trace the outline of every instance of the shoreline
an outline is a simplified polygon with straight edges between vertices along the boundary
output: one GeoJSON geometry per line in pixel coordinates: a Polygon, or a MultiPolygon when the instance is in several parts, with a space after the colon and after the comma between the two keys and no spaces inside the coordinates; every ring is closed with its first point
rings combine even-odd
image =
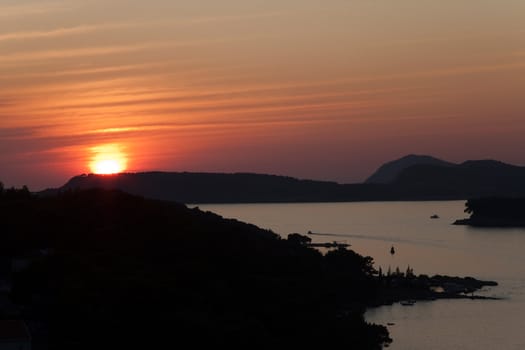
{"type": "Polygon", "coordinates": [[[381,283],[380,292],[372,303],[371,307],[375,307],[391,305],[398,302],[411,301],[431,301],[441,299],[459,299],[482,300],[501,300],[503,298],[478,295],[474,293],[485,287],[493,287],[498,286],[498,282],[480,280],[470,277],[457,277],[438,275],[430,277],[426,275],[412,276],[390,276],[378,277],[378,282],[381,283]]]}
{"type": "Polygon", "coordinates": [[[516,221],[505,219],[475,219],[467,218],[465,219],[459,219],[451,223],[454,225],[476,227],[495,228],[525,228],[525,221],[521,220],[514,220],[516,221]]]}

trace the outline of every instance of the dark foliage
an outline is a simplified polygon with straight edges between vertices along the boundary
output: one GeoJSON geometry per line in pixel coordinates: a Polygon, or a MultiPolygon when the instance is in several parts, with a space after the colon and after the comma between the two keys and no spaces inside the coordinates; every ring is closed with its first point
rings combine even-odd
{"type": "Polygon", "coordinates": [[[27,186],[23,186],[21,189],[17,189],[13,187],[6,189],[3,184],[4,183],[0,182],[0,200],[6,201],[11,200],[19,200],[28,199],[32,196],[27,186]]]}
{"type": "Polygon", "coordinates": [[[466,224],[474,226],[479,226],[512,227],[517,226],[521,227],[525,226],[525,197],[487,197],[485,198],[469,199],[466,203],[465,212],[470,214],[470,218],[468,219],[456,221],[456,224],[466,224]]]}
{"type": "Polygon", "coordinates": [[[0,219],[2,223],[0,242],[3,256],[32,256],[32,264],[15,275],[12,299],[24,307],[24,316],[29,323],[41,325],[33,333],[35,350],[48,344],[50,349],[90,349],[104,347],[122,348],[133,345],[151,348],[162,345],[172,347],[189,341],[192,346],[207,345],[243,346],[250,348],[277,346],[321,346],[325,348],[379,349],[382,343],[390,341],[385,327],[366,324],[362,316],[366,306],[377,292],[378,284],[373,275],[372,259],[344,249],[335,250],[325,256],[299,242],[281,239],[274,233],[234,220],[226,220],[214,214],[178,204],[144,199],[117,191],[91,190],[87,191],[68,191],[53,197],[0,200],[0,219]]]}
{"type": "Polygon", "coordinates": [[[304,245],[308,245],[312,241],[310,237],[296,233],[295,233],[288,234],[287,239],[287,240],[293,244],[304,245]]]}
{"type": "Polygon", "coordinates": [[[493,197],[491,198],[485,198],[469,199],[466,203],[466,207],[465,212],[471,214],[472,218],[484,217],[487,218],[497,218],[520,219],[525,220],[525,198],[511,198],[493,197]]]}

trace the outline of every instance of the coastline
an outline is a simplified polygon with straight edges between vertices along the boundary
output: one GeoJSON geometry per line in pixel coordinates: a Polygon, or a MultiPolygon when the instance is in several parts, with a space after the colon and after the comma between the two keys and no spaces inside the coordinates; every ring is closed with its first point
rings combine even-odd
{"type": "Polygon", "coordinates": [[[426,275],[412,276],[399,275],[393,276],[377,277],[380,284],[379,293],[371,306],[374,307],[388,305],[409,300],[418,301],[430,301],[440,299],[501,300],[501,298],[473,294],[484,287],[491,287],[498,286],[498,282],[480,280],[470,277],[457,277],[438,275],[430,277],[426,275]]]}
{"type": "Polygon", "coordinates": [[[452,223],[454,225],[459,225],[475,227],[498,228],[525,228],[525,221],[523,220],[496,219],[480,218],[474,218],[476,219],[469,218],[464,219],[459,219],[452,223]]]}

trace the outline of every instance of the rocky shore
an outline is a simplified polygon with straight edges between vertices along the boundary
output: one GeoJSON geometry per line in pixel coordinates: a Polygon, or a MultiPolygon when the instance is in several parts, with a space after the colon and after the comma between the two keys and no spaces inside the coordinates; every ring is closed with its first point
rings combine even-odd
{"type": "Polygon", "coordinates": [[[486,281],[480,280],[470,277],[456,277],[437,275],[430,277],[426,275],[413,276],[404,274],[400,275],[384,276],[377,276],[383,288],[380,288],[377,297],[374,302],[374,306],[388,305],[409,300],[413,301],[445,299],[468,299],[497,300],[498,298],[473,294],[485,287],[499,285],[494,281],[486,281]]]}

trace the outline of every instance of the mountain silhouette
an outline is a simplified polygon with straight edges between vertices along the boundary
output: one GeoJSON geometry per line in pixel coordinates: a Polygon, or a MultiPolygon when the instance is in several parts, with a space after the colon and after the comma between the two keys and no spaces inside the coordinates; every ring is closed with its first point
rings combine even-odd
{"type": "Polygon", "coordinates": [[[90,189],[94,188],[117,189],[133,194],[161,200],[169,200],[187,203],[258,202],[294,202],[309,201],[315,198],[328,200],[335,199],[341,196],[341,185],[334,182],[303,180],[282,176],[245,173],[205,173],[175,172],[146,172],[144,173],[127,173],[115,175],[86,175],[74,177],[60,189],[62,190],[73,189],[90,189]]]}
{"type": "Polygon", "coordinates": [[[83,175],[74,177],[59,189],[42,191],[41,195],[52,195],[64,190],[101,188],[106,189],[116,189],[149,198],[187,203],[267,203],[290,202],[333,202],[356,201],[413,200],[456,200],[487,196],[525,196],[525,168],[492,160],[477,160],[456,164],[444,161],[428,156],[417,156],[411,155],[384,165],[363,184],[343,184],[325,181],[304,180],[283,176],[246,173],[212,173],[164,172],[125,173],[114,175],[83,175]]]}
{"type": "Polygon", "coordinates": [[[391,185],[396,188],[404,190],[408,193],[416,194],[421,197],[440,195],[444,197],[459,198],[466,198],[486,196],[516,196],[525,194],[525,167],[516,166],[492,160],[479,160],[477,161],[467,161],[458,165],[444,166],[424,164],[414,165],[402,171],[391,185]]]}
{"type": "Polygon", "coordinates": [[[406,169],[415,165],[424,165],[447,166],[454,166],[454,163],[447,162],[431,156],[423,155],[416,155],[412,154],[384,164],[365,181],[365,183],[386,184],[391,183],[406,169]]]}

